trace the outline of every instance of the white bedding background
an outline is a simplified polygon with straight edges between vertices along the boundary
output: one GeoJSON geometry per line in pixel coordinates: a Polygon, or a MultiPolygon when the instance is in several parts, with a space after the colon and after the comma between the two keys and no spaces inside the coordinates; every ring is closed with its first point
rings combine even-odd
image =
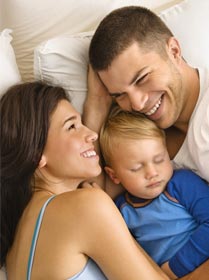
{"type": "MultiPolygon", "coordinates": [[[[65,34],[54,37],[43,42],[36,47],[34,53],[34,71],[35,79],[45,81],[50,84],[63,86],[68,93],[75,108],[82,114],[83,109],[83,105],[87,92],[87,81],[88,51],[93,32],[81,32],[83,33],[69,34],[65,34]]],[[[189,64],[200,67],[207,66],[209,69],[209,57],[207,54],[209,47],[209,36],[205,36],[208,34],[209,22],[209,1],[203,0],[200,2],[197,0],[186,0],[158,12],[159,16],[165,21],[179,41],[181,46],[183,56],[189,64]]]]}
{"type": "Polygon", "coordinates": [[[104,16],[110,11],[121,6],[132,5],[143,5],[155,10],[161,10],[167,7],[171,6],[175,3],[181,2],[181,0],[104,0],[100,1],[96,0],[36,0],[0,0],[2,1],[0,10],[2,14],[0,23],[2,24],[0,29],[9,28],[13,30],[13,39],[12,44],[14,48],[18,65],[23,81],[31,80],[33,77],[33,51],[35,46],[48,39],[65,33],[72,34],[93,30],[104,16]]]}
{"type": "MultiPolygon", "coordinates": [[[[34,79],[34,50],[36,50],[36,77],[42,79],[48,79],[52,82],[60,82],[67,90],[72,91],[74,88],[77,95],[75,102],[80,112],[82,109],[82,103],[84,99],[86,91],[87,48],[90,39],[87,32],[82,37],[78,33],[95,30],[100,21],[107,13],[116,8],[128,5],[140,5],[145,6],[160,14],[180,41],[183,54],[190,64],[201,66],[206,65],[209,69],[209,57],[208,53],[209,47],[209,0],[93,0],[0,0],[0,33],[5,29],[12,29],[12,33],[5,32],[0,34],[0,95],[4,85],[9,86],[16,81],[28,81],[34,79]],[[75,74],[71,72],[71,66],[75,70],[75,74]],[[62,61],[59,59],[62,55],[62,61]],[[77,81],[76,85],[72,84],[77,81]],[[74,37],[69,37],[74,34],[74,37]]],[[[0,279],[5,280],[6,276],[3,268],[0,271],[0,279]]]]}

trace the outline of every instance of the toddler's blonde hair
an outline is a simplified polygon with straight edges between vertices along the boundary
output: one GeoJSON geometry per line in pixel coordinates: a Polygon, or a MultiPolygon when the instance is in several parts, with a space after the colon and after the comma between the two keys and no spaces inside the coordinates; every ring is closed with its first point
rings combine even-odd
{"type": "Polygon", "coordinates": [[[135,113],[122,111],[116,104],[111,111],[108,118],[104,124],[101,129],[99,138],[101,151],[105,161],[106,165],[111,166],[111,161],[114,154],[114,149],[119,141],[123,141],[123,139],[137,140],[144,139],[149,139],[158,138],[162,139],[165,144],[165,134],[163,130],[157,127],[157,125],[142,114],[140,113],[135,113]]]}

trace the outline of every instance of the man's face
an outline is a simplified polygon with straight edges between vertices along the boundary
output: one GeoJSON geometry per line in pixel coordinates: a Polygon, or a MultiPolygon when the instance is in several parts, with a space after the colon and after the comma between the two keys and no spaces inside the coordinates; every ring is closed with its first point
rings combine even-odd
{"type": "Polygon", "coordinates": [[[175,41],[173,42],[174,48],[168,46],[167,51],[168,57],[164,58],[154,51],[144,52],[140,49],[137,43],[134,43],[121,54],[113,60],[112,65],[106,70],[98,72],[99,76],[111,95],[122,109],[128,111],[138,111],[146,115],[150,119],[156,122],[158,126],[164,129],[169,127],[175,123],[179,118],[184,105],[180,61],[181,61],[180,50],[178,54],[178,45],[175,46],[175,41]]]}

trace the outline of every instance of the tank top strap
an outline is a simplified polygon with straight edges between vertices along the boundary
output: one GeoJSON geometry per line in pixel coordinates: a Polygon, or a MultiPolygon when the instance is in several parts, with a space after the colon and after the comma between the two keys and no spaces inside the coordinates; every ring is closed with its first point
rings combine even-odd
{"type": "Polygon", "coordinates": [[[41,225],[44,213],[46,208],[49,203],[55,196],[56,195],[53,195],[45,202],[40,211],[37,219],[33,235],[32,242],[30,250],[29,258],[28,262],[27,271],[27,280],[30,280],[31,276],[31,274],[34,258],[37,241],[41,225]]]}

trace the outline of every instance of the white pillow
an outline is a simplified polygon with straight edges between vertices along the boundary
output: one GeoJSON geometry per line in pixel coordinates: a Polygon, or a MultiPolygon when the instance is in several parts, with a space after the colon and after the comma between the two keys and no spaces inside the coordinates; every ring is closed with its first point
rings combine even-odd
{"type": "Polygon", "coordinates": [[[83,103],[84,102],[87,90],[87,78],[88,56],[88,51],[91,38],[92,38],[93,32],[84,32],[86,33],[81,33],[74,36],[70,35],[66,35],[54,38],[43,43],[36,48],[34,52],[34,75],[36,80],[42,80],[55,85],[62,85],[69,94],[71,98],[72,103],[79,112],[82,113],[83,103]]]}
{"type": "MultiPolygon", "coordinates": [[[[12,26],[14,33],[13,45],[15,50],[17,61],[22,78],[25,81],[30,81],[33,77],[33,53],[35,46],[48,39],[63,34],[72,34],[86,32],[95,29],[97,25],[104,16],[112,10],[121,6],[147,3],[150,7],[159,7],[172,0],[93,0],[44,0],[3,0],[0,10],[2,13],[2,28],[12,26]]],[[[173,0],[171,1],[173,2],[178,0],[173,0]]]]}
{"type": "MultiPolygon", "coordinates": [[[[86,73],[88,61],[88,48],[93,32],[88,33],[84,33],[73,36],[66,36],[56,37],[43,43],[35,49],[34,66],[35,78],[45,80],[52,83],[59,84],[65,88],[72,95],[73,92],[73,102],[76,106],[77,110],[82,113],[83,102],[85,98],[87,90],[86,79],[86,73]]],[[[163,11],[158,15],[165,21],[179,41],[182,47],[182,54],[189,64],[196,66],[205,66],[209,68],[209,57],[208,53],[209,47],[209,1],[205,0],[185,0],[163,11]]]]}
{"type": "Polygon", "coordinates": [[[179,40],[181,47],[183,56],[189,64],[196,67],[198,66],[205,67],[209,68],[209,57],[208,53],[209,49],[209,0],[203,0],[199,1],[197,0],[186,0],[181,3],[174,6],[166,10],[161,12],[159,15],[171,30],[176,38],[179,40]]]}
{"type": "Polygon", "coordinates": [[[17,65],[14,51],[11,45],[12,37],[10,34],[13,31],[9,29],[4,29],[0,34],[0,96],[11,86],[21,81],[21,79],[19,71],[17,65]]]}

